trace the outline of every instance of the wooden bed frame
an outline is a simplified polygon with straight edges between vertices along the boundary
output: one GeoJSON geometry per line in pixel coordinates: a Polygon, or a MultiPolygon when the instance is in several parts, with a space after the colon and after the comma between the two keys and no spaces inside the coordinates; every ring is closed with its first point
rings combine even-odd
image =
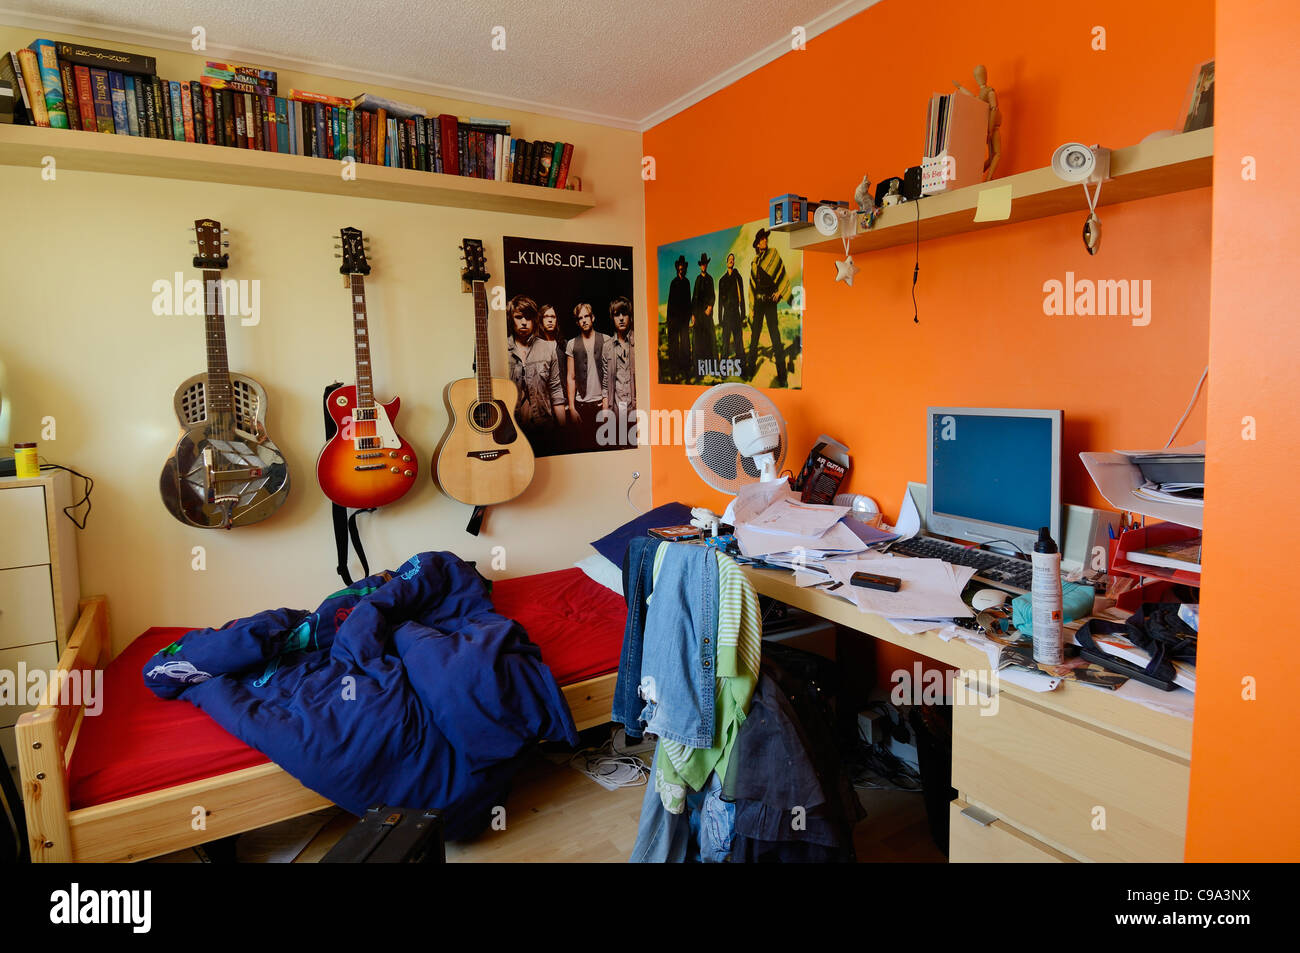
{"type": "MultiPolygon", "coordinates": [[[[15,731],[32,862],[116,862],[141,860],[285,820],[331,806],[328,800],[303,786],[273,762],[76,810],[70,810],[68,768],[84,713],[80,703],[59,704],[57,682],[52,682],[38,708],[19,717],[15,731]],[[206,828],[193,830],[194,808],[202,807],[206,814],[206,828]]],[[[103,669],[112,660],[107,604],[103,595],[82,600],[77,624],[59,663],[60,672],[103,669]]],[[[610,721],[616,672],[561,687],[578,731],[610,721]]]]}

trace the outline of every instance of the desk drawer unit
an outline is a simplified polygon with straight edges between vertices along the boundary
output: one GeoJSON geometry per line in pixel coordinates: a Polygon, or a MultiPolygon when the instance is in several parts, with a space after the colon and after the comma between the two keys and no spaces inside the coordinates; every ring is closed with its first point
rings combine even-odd
{"type": "MultiPolygon", "coordinates": [[[[1188,761],[1077,719],[1041,708],[1021,696],[1003,690],[996,714],[982,716],[977,706],[955,706],[952,782],[966,802],[987,810],[1025,835],[1082,860],[1114,862],[1133,861],[1181,862],[1183,854],[1189,775],[1188,761]]],[[[965,828],[953,820],[954,835],[965,828]]]]}
{"type": "Polygon", "coordinates": [[[977,862],[1020,863],[1058,863],[1077,862],[1072,858],[1029,836],[1001,819],[970,805],[959,798],[950,803],[950,827],[949,860],[954,863],[977,862]]]}

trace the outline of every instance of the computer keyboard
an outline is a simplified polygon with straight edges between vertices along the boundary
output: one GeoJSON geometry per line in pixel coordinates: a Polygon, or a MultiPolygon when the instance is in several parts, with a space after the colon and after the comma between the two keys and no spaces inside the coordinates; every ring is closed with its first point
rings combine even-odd
{"type": "Polygon", "coordinates": [[[976,569],[975,579],[1003,589],[1016,590],[1022,593],[1030,591],[1032,581],[1032,565],[1028,560],[1007,556],[930,537],[917,536],[895,543],[888,549],[892,553],[921,558],[935,558],[957,565],[972,567],[976,569]]]}

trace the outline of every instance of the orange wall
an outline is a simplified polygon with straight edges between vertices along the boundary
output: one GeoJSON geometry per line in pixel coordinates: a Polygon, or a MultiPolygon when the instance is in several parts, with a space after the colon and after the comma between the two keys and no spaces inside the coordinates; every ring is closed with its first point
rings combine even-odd
{"type": "MultiPolygon", "coordinates": [[[[890,517],[896,514],[907,480],[925,480],[923,411],[928,404],[1062,408],[1065,413],[1064,500],[1103,506],[1077,457],[1080,450],[1164,444],[1206,363],[1209,307],[1210,189],[1103,209],[1104,244],[1091,259],[1079,240],[1084,214],[1074,214],[920,245],[919,324],[913,324],[910,291],[914,249],[909,245],[861,256],[854,287],[834,283],[834,255],[805,255],[804,391],[770,391],[789,422],[792,468],[823,430],[848,444],[855,455],[851,490],[873,495],[890,517]],[[1043,283],[1070,270],[1079,277],[1152,279],[1153,319],[1146,328],[1119,317],[1048,317],[1043,314],[1043,283]]],[[[1054,147],[1070,139],[1122,147],[1175,123],[1196,63],[1213,55],[1213,4],[1208,0],[1147,5],[1104,0],[1079,13],[1044,13],[1037,0],[1006,0],[992,17],[978,4],[945,4],[944,26],[922,39],[897,30],[895,20],[913,8],[902,0],[886,0],[644,134],[645,152],[656,159],[657,176],[646,187],[647,284],[655,310],[657,245],[766,216],[767,198],[790,190],[815,198],[848,198],[865,172],[876,182],[919,161],[928,97],[959,79],[970,85],[973,65],[984,62],[1004,111],[1002,175],[1047,165],[1054,147]],[[1091,50],[1093,26],[1106,26],[1106,51],[1091,50]]],[[[654,499],[722,503],[694,474],[679,446],[653,450],[654,499]]],[[[653,384],[651,407],[686,409],[700,392],[698,387],[653,384]]],[[[1203,403],[1183,429],[1186,439],[1203,437],[1203,403]]]]}
{"type": "MultiPolygon", "coordinates": [[[[821,431],[848,443],[855,457],[850,491],[872,494],[892,520],[908,480],[925,481],[924,410],[930,404],[1059,408],[1064,411],[1063,498],[1068,502],[1105,506],[1078,459],[1077,452],[1163,444],[1183,411],[1207,359],[1211,206],[1210,189],[1103,208],[1104,241],[1098,256],[1088,257],[1080,240],[1083,212],[920,245],[919,324],[912,323],[911,280],[915,250],[909,245],[861,256],[854,287],[834,283],[833,255],[805,255],[804,390],[770,392],[787,419],[794,470],[821,431]],[[1043,283],[1068,271],[1081,278],[1152,279],[1152,321],[1144,328],[1117,317],[1047,317],[1042,313],[1043,283]]],[[[961,79],[969,88],[974,65],[985,64],[1003,110],[1003,176],[1047,165],[1056,146],[1071,139],[1122,148],[1175,123],[1197,64],[1213,56],[1213,0],[1140,4],[1102,0],[1077,13],[1045,12],[1041,0],[1003,0],[992,17],[981,4],[944,3],[944,25],[923,38],[899,30],[896,21],[916,8],[903,0],[886,0],[644,134],[644,151],[656,160],[656,178],[646,184],[648,313],[656,313],[656,247],[662,244],[765,217],[768,197],[790,191],[816,198],[849,198],[864,173],[875,183],[919,161],[928,97],[961,79]],[[1092,50],[1093,26],[1106,27],[1106,51],[1092,50]]],[[[726,500],[697,478],[680,446],[653,449],[653,496],[721,507],[726,500]]],[[[702,389],[655,383],[649,391],[654,409],[688,408],[702,389]]],[[[912,665],[911,652],[880,644],[877,671],[912,665]]],[[[1189,441],[1205,436],[1202,399],[1179,437],[1189,441]]]]}
{"type": "Polygon", "coordinates": [[[1300,255],[1300,203],[1294,173],[1300,138],[1294,118],[1293,93],[1283,79],[1294,72],[1295,50],[1300,43],[1300,10],[1292,0],[1260,0],[1249,5],[1220,4],[1217,27],[1216,134],[1206,517],[1202,630],[1215,636],[1200,643],[1186,858],[1190,861],[1300,860],[1300,818],[1295,810],[1298,769],[1295,626],[1293,621],[1294,563],[1289,536],[1300,521],[1294,486],[1300,456],[1299,371],[1300,329],[1295,320],[1295,264],[1300,255]],[[1257,160],[1258,181],[1243,180],[1243,157],[1257,160]],[[1242,439],[1245,416],[1256,419],[1257,440],[1242,439]],[[1256,701],[1242,698],[1245,678],[1257,680],[1256,701]]]}

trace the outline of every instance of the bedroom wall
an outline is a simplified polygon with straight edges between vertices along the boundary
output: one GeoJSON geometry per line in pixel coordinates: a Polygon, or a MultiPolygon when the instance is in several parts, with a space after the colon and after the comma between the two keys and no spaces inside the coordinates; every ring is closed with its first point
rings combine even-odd
{"type": "Polygon", "coordinates": [[[1293,61],[1300,38],[1300,11],[1289,0],[1264,0],[1245,11],[1237,5],[1220,4],[1217,25],[1216,135],[1211,360],[1202,630],[1223,635],[1200,644],[1186,857],[1188,861],[1295,861],[1300,855],[1300,822],[1294,809],[1297,774],[1293,681],[1294,639],[1287,595],[1294,589],[1288,534],[1300,518],[1300,504],[1291,490],[1300,453],[1300,420],[1294,407],[1300,387],[1300,332],[1295,323],[1294,267],[1300,248],[1300,201],[1290,170],[1300,146],[1300,133],[1292,120],[1293,95],[1278,79],[1293,61]],[[1248,158],[1255,163],[1255,178],[1246,177],[1248,158]]]}
{"type": "MultiPolygon", "coordinates": [[[[430,457],[448,422],[441,390],[452,379],[470,376],[473,345],[472,299],[460,292],[457,244],[466,236],[485,240],[494,281],[502,281],[502,235],[630,245],[642,261],[644,236],[640,133],[281,70],[280,84],[346,96],[367,91],[459,115],[507,116],[518,136],[577,142],[573,170],[598,197],[598,207],[568,221],[246,187],[64,171],[44,182],[38,168],[0,167],[0,194],[6,227],[0,230],[0,263],[5,293],[0,309],[0,338],[13,406],[13,440],[38,439],[42,417],[55,417],[57,440],[40,443],[42,457],[94,476],[93,512],[78,541],[83,594],[107,593],[118,648],[149,625],[205,626],[271,606],[312,606],[338,586],[329,506],[315,482],[314,464],[323,440],[320,395],[326,382],[353,379],[348,303],[330,240],[342,225],[359,226],[372,240],[373,273],[367,284],[377,396],[401,395],[400,431],[417,447],[423,470],[418,486],[395,506],[360,519],[371,568],[393,567],[420,550],[449,549],[501,577],[566,567],[590,552],[587,543],[633,515],[625,496],[633,470],[646,474],[631,498],[648,505],[650,453],[643,449],[539,459],[533,484],[517,501],[490,510],[484,532],[477,539],[464,532],[470,509],[443,496],[428,477],[430,457]],[[172,518],[158,499],[158,474],[178,435],[171,397],[181,381],[204,369],[202,318],[154,316],[152,283],[179,270],[194,278],[186,230],[208,215],[231,228],[231,278],[260,279],[262,320],[255,328],[228,321],[230,366],[259,380],[269,392],[268,430],[290,462],[293,486],[288,502],[266,522],[228,532],[190,529],[172,518]],[[190,568],[195,545],[206,546],[206,571],[190,568]],[[491,569],[493,547],[505,547],[505,569],[491,569]]],[[[99,40],[101,45],[153,53],[163,76],[198,78],[204,58],[99,40]]],[[[648,397],[644,274],[634,275],[640,403],[648,397]]],[[[96,43],[95,38],[0,26],[0,49],[15,49],[40,36],[96,43]]],[[[494,373],[505,374],[503,313],[492,313],[494,373]]]]}
{"type": "MultiPolygon", "coordinates": [[[[897,515],[907,480],[926,480],[923,414],[928,404],[1063,408],[1063,498],[1068,502],[1105,506],[1078,459],[1078,452],[1163,444],[1183,411],[1208,358],[1211,202],[1209,188],[1103,208],[1104,242],[1098,255],[1090,258],[1079,239],[1084,214],[1072,214],[921,243],[916,324],[910,286],[916,252],[911,244],[858,256],[854,287],[834,282],[833,254],[804,254],[803,390],[768,390],[790,427],[789,467],[797,469],[818,433],[827,432],[852,448],[854,467],[848,490],[873,495],[891,521],[897,515]],[[1047,317],[1043,311],[1043,283],[1070,270],[1080,277],[1152,280],[1152,320],[1143,328],[1122,317],[1047,317]]],[[[647,274],[651,310],[657,309],[656,246],[767,216],[767,198],[793,190],[810,198],[849,198],[864,173],[877,183],[918,161],[929,95],[972,83],[972,67],[984,63],[1003,110],[1001,175],[1046,166],[1056,145],[1072,140],[1122,147],[1175,124],[1197,64],[1213,56],[1213,2],[1142,4],[1102,0],[1076,12],[1055,7],[1048,17],[1036,0],[1005,0],[995,6],[946,3],[941,27],[914,33],[899,28],[913,8],[903,0],[885,0],[645,133],[645,151],[656,158],[657,176],[646,188],[647,274]],[[1105,27],[1106,50],[1092,49],[1096,26],[1105,27]]],[[[725,500],[698,479],[680,446],[653,449],[655,499],[719,506],[725,500]]],[[[654,409],[690,408],[701,388],[651,383],[654,409]]],[[[1179,435],[1189,442],[1205,435],[1205,400],[1201,400],[1179,435]]],[[[878,671],[912,664],[910,652],[881,645],[878,671]]]]}

